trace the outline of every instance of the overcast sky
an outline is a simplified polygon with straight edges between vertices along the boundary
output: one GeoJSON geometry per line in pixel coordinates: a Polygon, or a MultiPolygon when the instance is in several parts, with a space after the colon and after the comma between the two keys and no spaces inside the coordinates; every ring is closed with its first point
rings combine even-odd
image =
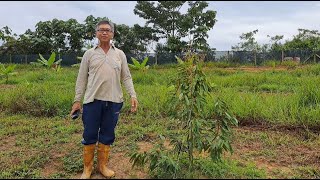
{"type": "MultiPolygon", "coordinates": [[[[230,50],[232,45],[233,46],[240,42],[239,35],[258,29],[258,32],[255,37],[259,44],[268,43],[270,39],[266,36],[284,35],[284,40],[292,39],[293,35],[298,35],[298,28],[313,30],[320,30],[320,25],[319,21],[320,17],[320,1],[224,1],[215,1],[210,3],[208,9],[217,11],[217,22],[209,34],[208,42],[210,46],[220,50],[230,50]]],[[[62,20],[67,20],[71,18],[77,19],[78,23],[83,23],[87,16],[92,15],[95,17],[107,17],[117,24],[125,24],[131,26],[134,24],[144,25],[145,20],[134,14],[133,11],[136,1],[40,1],[0,1],[0,28],[7,26],[11,28],[14,34],[22,34],[28,29],[35,30],[36,23],[40,21],[47,21],[56,18],[62,20]]]]}

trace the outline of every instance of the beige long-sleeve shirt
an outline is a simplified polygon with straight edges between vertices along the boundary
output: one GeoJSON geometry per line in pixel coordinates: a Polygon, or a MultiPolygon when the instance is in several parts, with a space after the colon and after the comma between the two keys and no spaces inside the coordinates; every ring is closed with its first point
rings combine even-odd
{"type": "Polygon", "coordinates": [[[123,51],[112,45],[106,54],[100,46],[96,46],[86,51],[83,56],[79,70],[75,88],[75,95],[74,102],[79,100],[79,103],[84,96],[83,104],[89,103],[94,101],[94,99],[116,102],[118,103],[123,102],[123,94],[121,86],[121,81],[126,89],[130,96],[136,98],[136,94],[134,88],[131,75],[128,66],[126,57],[123,51]]]}

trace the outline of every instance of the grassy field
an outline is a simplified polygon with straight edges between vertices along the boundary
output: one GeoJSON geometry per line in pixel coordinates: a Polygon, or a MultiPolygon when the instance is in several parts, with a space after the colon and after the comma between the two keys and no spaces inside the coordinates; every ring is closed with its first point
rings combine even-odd
{"type": "MultiPolygon", "coordinates": [[[[197,159],[199,165],[193,173],[200,178],[320,178],[320,140],[319,136],[320,124],[320,91],[318,87],[320,83],[320,65],[269,67],[222,67],[218,64],[210,63],[203,68],[210,83],[215,87],[207,99],[209,104],[204,111],[211,111],[214,106],[212,102],[219,97],[225,101],[239,121],[240,126],[234,128],[233,146],[235,154],[225,154],[223,162],[214,164],[205,154],[197,159]]],[[[83,129],[81,120],[72,120],[68,117],[74,96],[74,89],[78,68],[74,67],[65,67],[59,72],[29,65],[19,65],[15,68],[18,74],[9,78],[9,82],[5,84],[5,79],[0,79],[0,139],[3,144],[0,148],[1,157],[0,162],[0,178],[79,178],[82,171],[82,147],[81,142],[83,129]]],[[[147,151],[158,143],[160,134],[167,137],[175,133],[174,121],[167,113],[167,101],[171,77],[175,76],[176,69],[175,65],[153,67],[145,72],[135,70],[131,71],[139,102],[138,113],[130,114],[129,98],[124,89],[125,102],[116,131],[116,141],[110,155],[110,167],[116,171],[116,178],[149,178],[153,176],[144,168],[131,168],[131,164],[127,153],[133,150],[147,151]]],[[[98,173],[94,173],[92,178],[102,178],[98,173]]]]}

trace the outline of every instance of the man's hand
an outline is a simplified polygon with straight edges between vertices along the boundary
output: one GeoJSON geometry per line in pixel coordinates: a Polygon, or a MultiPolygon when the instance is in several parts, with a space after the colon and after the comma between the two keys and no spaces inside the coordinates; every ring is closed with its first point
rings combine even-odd
{"type": "Polygon", "coordinates": [[[77,101],[75,102],[74,103],[72,107],[72,109],[70,113],[70,117],[76,110],[80,110],[81,112],[81,103],[77,101]]]}
{"type": "Polygon", "coordinates": [[[137,111],[138,103],[137,99],[133,97],[131,99],[131,112],[136,112],[137,111]]]}

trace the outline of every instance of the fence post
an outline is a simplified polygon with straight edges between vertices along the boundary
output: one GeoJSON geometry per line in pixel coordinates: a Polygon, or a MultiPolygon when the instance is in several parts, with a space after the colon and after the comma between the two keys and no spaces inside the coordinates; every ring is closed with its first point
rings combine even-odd
{"type": "Polygon", "coordinates": [[[229,62],[229,49],[227,52],[227,62],[229,62]]]}
{"type": "Polygon", "coordinates": [[[155,53],[155,65],[157,65],[157,53],[155,53]]]}
{"type": "Polygon", "coordinates": [[[284,59],[284,52],[285,51],[281,50],[282,51],[281,60],[281,65],[284,59]]]}
{"type": "Polygon", "coordinates": [[[255,61],[257,60],[256,57],[257,59],[256,54],[256,50],[254,50],[254,56],[255,66],[257,66],[257,62],[255,61]]]}
{"type": "Polygon", "coordinates": [[[12,58],[10,53],[9,55],[10,65],[12,62],[12,58]]]}

